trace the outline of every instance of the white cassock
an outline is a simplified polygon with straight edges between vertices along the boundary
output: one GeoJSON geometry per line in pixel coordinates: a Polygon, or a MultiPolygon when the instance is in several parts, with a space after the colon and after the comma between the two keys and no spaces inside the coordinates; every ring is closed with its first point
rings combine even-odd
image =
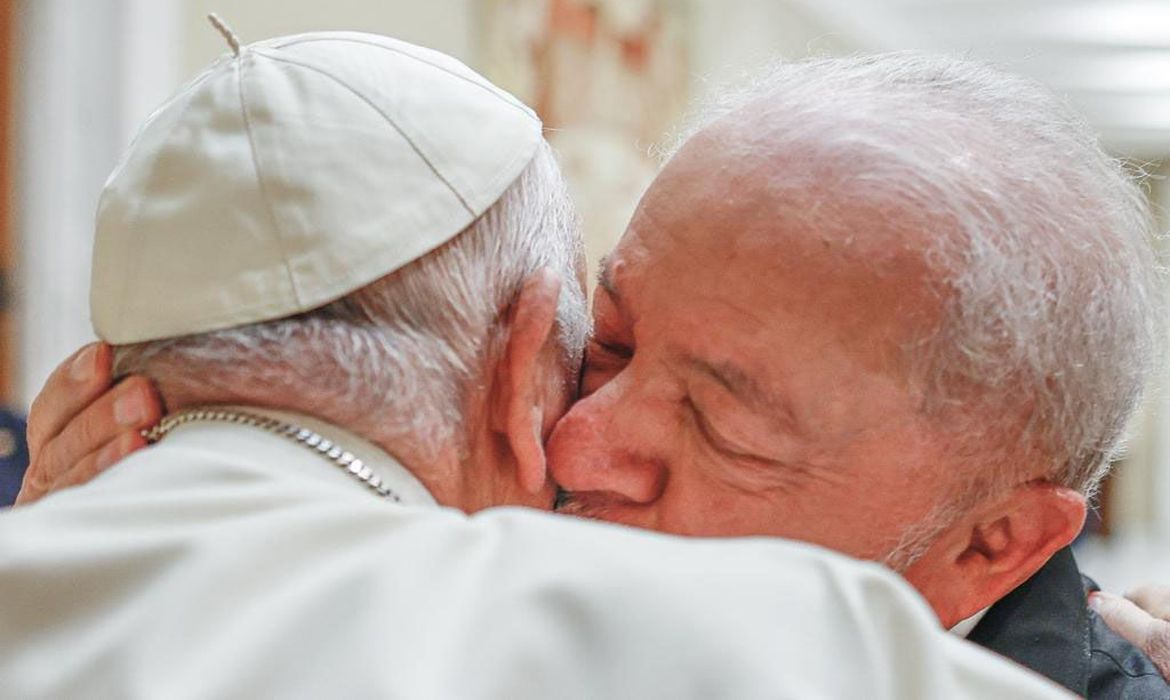
{"type": "Polygon", "coordinates": [[[523,509],[497,509],[472,516],[438,505],[409,473],[379,449],[339,429],[297,416],[292,419],[360,456],[404,501],[386,502],[326,459],[280,436],[248,426],[207,422],[186,424],[90,483],[0,515],[0,696],[7,698],[503,698],[832,698],[865,699],[1066,698],[1050,683],[948,634],[912,589],[884,569],[801,544],[762,539],[718,540],[683,539],[523,509]]]}

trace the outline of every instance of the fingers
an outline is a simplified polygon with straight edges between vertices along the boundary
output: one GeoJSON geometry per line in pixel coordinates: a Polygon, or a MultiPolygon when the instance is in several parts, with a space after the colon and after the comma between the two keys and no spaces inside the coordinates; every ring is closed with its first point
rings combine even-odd
{"type": "Polygon", "coordinates": [[[1089,598],[1090,605],[1106,622],[1111,628],[1135,646],[1143,647],[1149,635],[1154,618],[1129,600],[1109,593],[1095,592],[1089,598]]]}
{"type": "Polygon", "coordinates": [[[27,471],[17,503],[24,504],[34,501],[51,491],[84,482],[144,444],[138,432],[156,423],[162,415],[162,406],[156,391],[145,377],[130,377],[82,408],[57,434],[44,443],[27,471]]]}
{"type": "Polygon", "coordinates": [[[1155,618],[1170,621],[1170,586],[1154,585],[1145,585],[1133,591],[1126,596],[1128,598],[1155,618]]]}
{"type": "Polygon", "coordinates": [[[52,483],[49,493],[86,483],[126,456],[145,446],[147,442],[138,432],[124,432],[99,450],[92,452],[52,483]]]}
{"type": "Polygon", "coordinates": [[[1089,604],[1106,622],[1116,632],[1140,649],[1154,662],[1164,677],[1170,678],[1170,622],[1155,618],[1130,600],[1103,592],[1097,592],[1090,595],[1089,604]]]}
{"type": "Polygon", "coordinates": [[[70,420],[98,396],[108,389],[111,383],[112,348],[104,343],[92,343],[82,348],[55,369],[32,404],[28,419],[28,439],[31,461],[35,463],[44,445],[61,432],[70,420]]]}
{"type": "Polygon", "coordinates": [[[1154,663],[1164,678],[1170,681],[1170,622],[1159,621],[1151,635],[1144,650],[1154,663]]]}

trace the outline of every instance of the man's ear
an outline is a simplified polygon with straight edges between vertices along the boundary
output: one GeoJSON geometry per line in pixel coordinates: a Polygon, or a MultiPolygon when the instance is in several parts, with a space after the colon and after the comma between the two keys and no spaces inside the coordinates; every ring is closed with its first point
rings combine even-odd
{"type": "Polygon", "coordinates": [[[535,273],[526,280],[508,315],[509,325],[507,340],[497,371],[499,391],[494,404],[492,427],[504,435],[515,460],[519,484],[527,493],[536,494],[547,484],[547,472],[544,448],[545,435],[557,418],[565,400],[563,382],[557,367],[559,349],[555,333],[556,313],[561,281],[556,273],[546,268],[535,273]]]}
{"type": "Polygon", "coordinates": [[[949,627],[991,605],[1020,585],[1044,565],[1052,555],[1070,543],[1082,529],[1086,512],[1085,496],[1071,489],[1045,482],[1028,482],[971,511],[943,534],[923,557],[905,572],[905,576],[929,601],[945,626],[949,627]]]}

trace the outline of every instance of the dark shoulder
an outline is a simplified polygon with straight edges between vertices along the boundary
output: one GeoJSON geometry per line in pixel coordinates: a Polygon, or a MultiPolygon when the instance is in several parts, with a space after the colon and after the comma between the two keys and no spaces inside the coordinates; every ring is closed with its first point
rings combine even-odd
{"type": "Polygon", "coordinates": [[[26,428],[23,418],[13,412],[0,408],[0,508],[11,505],[15,500],[28,465],[29,459],[25,438],[26,428]]]}

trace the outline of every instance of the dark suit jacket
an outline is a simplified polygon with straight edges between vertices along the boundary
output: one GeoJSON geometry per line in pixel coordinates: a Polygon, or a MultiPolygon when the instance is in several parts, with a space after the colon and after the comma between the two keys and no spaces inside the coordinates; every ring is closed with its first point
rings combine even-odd
{"type": "Polygon", "coordinates": [[[1146,656],[1114,632],[1087,605],[1087,592],[1097,589],[1092,581],[1081,576],[1071,550],[1067,548],[1058,553],[1030,579],[993,606],[970,634],[968,639],[1036,671],[1083,697],[1093,700],[1170,700],[1170,686],[1146,656]]]}
{"type": "Polygon", "coordinates": [[[24,474],[29,462],[29,457],[25,438],[26,428],[24,420],[20,416],[0,408],[0,508],[11,505],[14,501],[19,491],[24,474]]]}

